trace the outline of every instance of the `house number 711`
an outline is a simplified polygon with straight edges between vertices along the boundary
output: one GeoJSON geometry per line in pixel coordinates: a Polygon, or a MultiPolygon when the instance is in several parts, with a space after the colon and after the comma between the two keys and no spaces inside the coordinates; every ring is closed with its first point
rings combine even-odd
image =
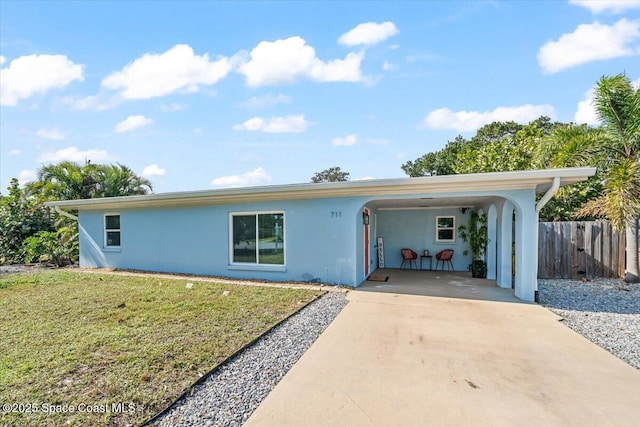
{"type": "Polygon", "coordinates": [[[331,211],[331,218],[338,218],[342,216],[342,212],[340,211],[331,211]]]}

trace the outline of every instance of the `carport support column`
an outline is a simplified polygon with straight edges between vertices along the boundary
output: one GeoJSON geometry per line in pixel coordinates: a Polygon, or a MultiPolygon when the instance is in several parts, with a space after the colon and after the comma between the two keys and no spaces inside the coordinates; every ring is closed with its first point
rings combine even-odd
{"type": "Polygon", "coordinates": [[[486,252],[487,274],[487,279],[496,280],[497,276],[497,271],[496,264],[497,254],[496,250],[497,246],[497,211],[495,205],[491,204],[487,213],[487,233],[489,240],[488,246],[486,252]]]}
{"type": "Polygon", "coordinates": [[[513,219],[512,221],[514,207],[511,202],[505,200],[499,215],[497,234],[497,285],[503,288],[512,288],[512,238],[513,219]]]}
{"type": "Polygon", "coordinates": [[[537,247],[538,217],[535,207],[535,194],[532,194],[521,202],[516,210],[516,244],[515,275],[515,296],[523,300],[533,302],[537,285],[537,247]]]}

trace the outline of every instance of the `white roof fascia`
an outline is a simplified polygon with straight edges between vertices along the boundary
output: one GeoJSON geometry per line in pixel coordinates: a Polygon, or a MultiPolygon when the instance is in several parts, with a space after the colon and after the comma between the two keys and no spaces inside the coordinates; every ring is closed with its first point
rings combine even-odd
{"type": "Polygon", "coordinates": [[[105,198],[46,202],[47,206],[81,210],[91,210],[175,206],[204,205],[230,203],[338,197],[426,194],[438,194],[464,191],[511,190],[532,189],[539,193],[543,192],[550,188],[555,177],[559,178],[561,187],[582,181],[595,174],[595,168],[589,167],[469,174],[406,178],[362,180],[328,183],[311,183],[194,191],[105,198]]]}

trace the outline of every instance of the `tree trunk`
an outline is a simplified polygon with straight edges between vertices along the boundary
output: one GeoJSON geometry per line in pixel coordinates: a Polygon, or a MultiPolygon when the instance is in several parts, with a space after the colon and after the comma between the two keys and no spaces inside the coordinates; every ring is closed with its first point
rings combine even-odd
{"type": "Polygon", "coordinates": [[[637,226],[638,224],[637,220],[633,221],[629,221],[626,225],[625,229],[626,241],[626,268],[624,281],[628,283],[640,283],[639,262],[637,226]]]}

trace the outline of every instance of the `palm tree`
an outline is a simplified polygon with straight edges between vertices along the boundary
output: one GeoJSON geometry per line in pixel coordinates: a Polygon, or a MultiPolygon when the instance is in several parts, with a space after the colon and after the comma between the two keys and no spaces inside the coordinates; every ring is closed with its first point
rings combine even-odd
{"type": "Polygon", "coordinates": [[[38,180],[28,185],[31,191],[41,194],[45,199],[54,200],[67,200],[147,194],[153,190],[150,180],[139,176],[126,166],[120,165],[107,165],[93,164],[88,161],[84,166],[67,160],[57,164],[44,165],[38,172],[38,180]]]}
{"type": "Polygon", "coordinates": [[[638,259],[637,222],[640,212],[640,89],[634,89],[630,80],[623,73],[612,77],[605,76],[600,79],[596,87],[594,104],[599,118],[603,125],[600,129],[592,129],[585,126],[574,126],[558,129],[553,133],[541,151],[541,158],[556,167],[577,166],[590,164],[597,167],[603,182],[603,191],[598,197],[587,202],[575,213],[579,216],[601,217],[610,220],[615,230],[625,230],[627,259],[625,282],[640,283],[638,259]]]}
{"type": "Polygon", "coordinates": [[[30,190],[40,193],[46,199],[61,200],[84,199],[97,197],[96,185],[97,183],[94,171],[96,167],[88,162],[85,166],[69,161],[64,161],[57,164],[52,164],[46,165],[40,168],[37,181],[30,184],[30,190]]]}
{"type": "Polygon", "coordinates": [[[133,195],[142,195],[147,194],[152,191],[152,184],[148,179],[138,176],[129,167],[118,164],[113,165],[99,165],[96,172],[99,192],[101,197],[111,197],[133,195]]]}

